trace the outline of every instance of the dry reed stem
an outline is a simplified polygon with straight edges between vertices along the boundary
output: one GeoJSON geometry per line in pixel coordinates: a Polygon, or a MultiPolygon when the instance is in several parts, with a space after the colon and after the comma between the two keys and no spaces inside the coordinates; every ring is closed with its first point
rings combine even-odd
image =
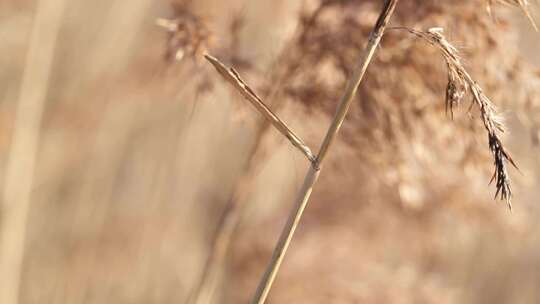
{"type": "MultiPolygon", "coordinates": [[[[246,197],[253,181],[260,169],[260,160],[265,159],[267,152],[261,145],[270,128],[271,122],[266,119],[256,126],[254,145],[252,145],[249,159],[240,180],[236,182],[234,189],[219,220],[218,224],[212,239],[211,249],[199,280],[189,297],[187,303],[194,304],[211,304],[220,279],[223,274],[227,256],[235,233],[247,205],[246,197]]],[[[276,111],[283,103],[283,99],[277,96],[282,87],[290,78],[293,73],[286,62],[291,60],[289,52],[282,52],[273,64],[269,83],[273,86],[267,94],[266,99],[271,103],[267,105],[276,111]]],[[[327,5],[323,3],[307,17],[309,21],[300,25],[298,31],[284,48],[286,50],[298,43],[303,43],[306,33],[311,29],[320,13],[327,5]]],[[[234,32],[239,25],[235,22],[234,32]]],[[[292,59],[293,64],[297,61],[292,59]]]]}
{"type": "Polygon", "coordinates": [[[512,209],[511,198],[512,193],[506,163],[510,162],[516,169],[517,167],[511,156],[504,147],[499,134],[504,132],[504,125],[500,116],[497,111],[496,107],[484,93],[482,89],[467,71],[464,67],[461,61],[458,50],[444,37],[442,28],[432,28],[426,31],[420,31],[404,27],[396,27],[393,29],[403,29],[426,41],[440,50],[447,66],[448,76],[448,82],[446,92],[446,107],[453,114],[453,107],[460,104],[466,93],[470,93],[472,97],[472,105],[476,105],[480,111],[480,117],[488,136],[489,149],[493,157],[495,169],[491,182],[496,181],[496,189],[495,198],[500,197],[500,199],[506,201],[510,210],[512,209]]]}
{"type": "MultiPolygon", "coordinates": [[[[342,102],[338,108],[335,118],[321,147],[320,152],[313,167],[308,172],[296,204],[291,214],[274,252],[272,259],[260,284],[252,303],[264,303],[268,293],[297,225],[306,206],[311,192],[320,172],[320,166],[344,119],[350,103],[342,102]]],[[[502,124],[498,121],[495,108],[476,83],[465,71],[467,87],[480,108],[484,124],[490,135],[490,148],[496,160],[496,171],[493,177],[497,179],[497,194],[506,200],[511,194],[508,177],[506,173],[505,163],[507,159],[513,164],[512,160],[503,147],[497,132],[502,131],[502,124]]],[[[452,107],[459,103],[465,92],[464,92],[459,76],[462,71],[449,64],[449,84],[447,88],[447,107],[452,113],[452,107]]],[[[342,100],[352,99],[359,84],[350,83],[346,90],[351,96],[345,95],[342,100]]],[[[361,80],[365,70],[356,69],[354,78],[361,80]]],[[[387,1],[385,5],[395,6],[396,1],[387,1]]],[[[381,15],[379,19],[388,17],[392,13],[388,11],[388,16],[381,15]]],[[[362,61],[369,63],[369,58],[362,61]]],[[[370,43],[374,35],[370,36],[370,43]]]]}
{"type": "Polygon", "coordinates": [[[347,86],[345,93],[340,101],[333,121],[322,144],[316,160],[309,168],[302,187],[299,193],[295,204],[289,215],[287,222],[281,234],[270,261],[252,300],[251,304],[263,304],[267,297],[297,227],[308,202],[314,186],[320,174],[322,162],[327,154],[328,150],[339,130],[357,91],[358,87],[377,48],[384,33],[386,27],[398,1],[399,0],[387,0],[384,4],[382,11],[371,33],[366,49],[347,86]]]}
{"type": "MultiPolygon", "coordinates": [[[[267,119],[256,126],[255,139],[249,153],[250,157],[241,177],[236,183],[233,191],[227,202],[225,209],[221,215],[214,234],[212,240],[211,248],[201,276],[196,286],[188,298],[187,303],[192,304],[205,304],[212,303],[220,278],[223,274],[224,268],[232,240],[247,205],[246,197],[256,174],[260,168],[260,159],[264,159],[266,153],[264,149],[260,149],[263,139],[270,129],[270,123],[267,119]]],[[[281,103],[273,102],[271,106],[275,109],[281,105],[281,103]]]]}
{"type": "Polygon", "coordinates": [[[299,137],[275,114],[274,114],[270,108],[266,106],[259,96],[244,82],[236,71],[232,68],[228,68],[216,58],[207,54],[204,56],[215,68],[223,78],[233,85],[238,91],[242,95],[281,133],[297,148],[307,157],[310,162],[315,162],[315,157],[309,148],[300,137],[299,137]]]}
{"type": "Polygon", "coordinates": [[[289,246],[295,231],[298,226],[304,211],[307,206],[308,202],[314,186],[320,174],[320,169],[313,163],[309,168],[296,200],[295,204],[289,215],[287,222],[282,232],[275,248],[273,254],[264,274],[261,279],[251,303],[254,304],[264,304],[289,246]]]}
{"type": "Polygon", "coordinates": [[[66,1],[62,0],[52,0],[50,1],[39,1],[34,19],[24,73],[17,108],[14,127],[5,176],[5,183],[3,191],[3,202],[0,253],[0,304],[19,304],[20,285],[26,235],[27,221],[30,208],[35,167],[39,138],[39,133],[54,54],[55,47],[66,1]]]}

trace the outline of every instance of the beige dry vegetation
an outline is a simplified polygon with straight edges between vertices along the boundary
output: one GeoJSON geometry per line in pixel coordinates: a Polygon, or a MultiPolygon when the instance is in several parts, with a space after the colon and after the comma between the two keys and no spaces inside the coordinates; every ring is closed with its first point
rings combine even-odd
{"type": "MultiPolygon", "coordinates": [[[[318,147],[346,81],[379,12],[381,0],[223,1],[78,0],[65,2],[54,51],[36,150],[18,156],[24,159],[36,156],[21,272],[20,303],[170,303],[174,302],[233,303],[248,302],[264,269],[307,165],[305,157],[258,115],[200,56],[207,51],[236,68],[252,89],[311,147],[318,147]],[[198,292],[204,271],[210,269],[211,283],[198,292]],[[209,259],[215,266],[204,268],[209,259]]],[[[540,38],[520,11],[498,2],[530,4],[533,19],[536,4],[523,1],[445,0],[409,0],[400,2],[391,24],[424,31],[434,27],[444,27],[446,39],[458,48],[463,66],[502,114],[508,131],[499,135],[522,172],[508,168],[513,184],[513,214],[492,199],[495,189],[487,184],[494,169],[480,110],[463,101],[452,116],[444,112],[448,78],[447,67],[438,49],[402,31],[388,31],[371,65],[312,197],[312,202],[295,237],[268,303],[537,303],[540,260],[538,192],[540,109],[538,102],[537,48],[540,38]]],[[[0,3],[0,181],[4,185],[12,138],[32,26],[38,7],[35,1],[6,0],[0,3]]],[[[6,223],[5,207],[1,212],[0,227],[6,223]]],[[[0,285],[10,279],[0,272],[0,285]]]]}

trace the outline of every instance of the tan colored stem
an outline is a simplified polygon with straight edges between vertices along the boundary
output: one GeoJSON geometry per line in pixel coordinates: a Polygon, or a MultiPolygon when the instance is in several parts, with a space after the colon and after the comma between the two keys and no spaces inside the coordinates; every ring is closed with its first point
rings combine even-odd
{"type": "Polygon", "coordinates": [[[66,0],[49,0],[47,1],[38,1],[38,5],[34,19],[23,78],[21,85],[8,161],[6,168],[2,202],[2,220],[0,250],[0,304],[19,304],[20,284],[28,214],[30,207],[33,181],[38,145],[40,128],[54,53],[55,46],[66,0]]]}
{"type": "Polygon", "coordinates": [[[279,270],[282,261],[309,200],[311,193],[320,173],[321,165],[344,120],[356,93],[359,85],[379,44],[385,29],[394,10],[398,0],[387,0],[384,5],[383,9],[371,34],[365,51],[348,84],[345,93],[340,101],[333,121],[321,146],[320,151],[315,162],[310,167],[296,201],[296,203],[290,213],[289,217],[276,246],[268,266],[261,280],[251,303],[254,304],[264,304],[274,280],[279,270]]]}
{"type": "Polygon", "coordinates": [[[297,197],[296,202],[291,211],[287,222],[275,248],[269,264],[261,280],[251,303],[256,304],[260,304],[264,303],[279,269],[295,231],[299,224],[302,215],[306,207],[313,189],[314,185],[318,179],[320,172],[314,165],[311,165],[297,197]]]}
{"type": "Polygon", "coordinates": [[[223,78],[233,85],[267,120],[271,122],[274,127],[281,133],[312,162],[315,161],[315,157],[309,148],[300,137],[295,134],[277,115],[272,112],[254,92],[240,77],[238,73],[233,68],[228,68],[216,58],[209,55],[205,55],[205,58],[213,65],[223,78]]]}
{"type": "MultiPolygon", "coordinates": [[[[216,296],[216,290],[223,276],[227,256],[230,250],[235,233],[248,204],[246,196],[261,168],[261,159],[265,159],[268,152],[262,146],[263,139],[268,133],[272,124],[270,120],[264,119],[261,123],[256,125],[254,143],[251,148],[250,157],[241,178],[237,181],[213,236],[212,246],[199,281],[188,299],[187,304],[206,304],[213,303],[216,296]]],[[[283,105],[283,99],[278,96],[283,84],[288,82],[294,73],[290,72],[296,70],[296,65],[285,64],[287,60],[296,63],[294,59],[290,59],[290,52],[282,52],[272,65],[270,81],[272,88],[266,98],[268,107],[275,111],[283,105]]],[[[298,33],[288,43],[287,49],[304,40],[305,35],[314,24],[317,17],[326,6],[321,4],[311,17],[309,22],[300,28],[298,33]]]]}
{"type": "Polygon", "coordinates": [[[338,105],[334,118],[321,146],[318,154],[316,164],[320,165],[326,156],[329,148],[336,136],[345,118],[349,108],[356,94],[359,85],[379,44],[391,15],[398,1],[399,0],[387,0],[374,28],[370,35],[367,47],[359,62],[358,66],[355,68],[346,88],[345,92],[338,105]]]}

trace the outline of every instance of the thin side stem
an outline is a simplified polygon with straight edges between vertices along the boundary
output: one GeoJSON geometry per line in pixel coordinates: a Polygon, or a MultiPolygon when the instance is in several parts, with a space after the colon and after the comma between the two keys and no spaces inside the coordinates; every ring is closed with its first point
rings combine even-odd
{"type": "Polygon", "coordinates": [[[305,155],[310,162],[314,162],[315,158],[309,147],[305,144],[303,140],[290,129],[269,107],[265,105],[261,98],[243,81],[238,73],[232,68],[228,68],[216,58],[207,54],[204,56],[214,67],[219,72],[221,76],[235,87],[265,118],[297,148],[305,155]]]}
{"type": "MultiPolygon", "coordinates": [[[[267,153],[262,145],[263,139],[267,135],[272,125],[270,119],[266,119],[256,126],[254,143],[251,148],[250,157],[241,177],[236,183],[233,191],[229,198],[225,209],[219,220],[213,239],[209,255],[205,263],[200,279],[187,300],[187,304],[206,304],[213,303],[216,296],[216,290],[222,279],[227,258],[236,232],[248,204],[247,197],[255,176],[259,172],[261,164],[260,160],[265,158],[267,153]]],[[[290,52],[282,52],[272,65],[270,75],[270,81],[272,88],[266,97],[267,107],[276,112],[283,104],[283,98],[278,98],[283,84],[289,81],[297,67],[283,64],[286,60],[290,60],[290,52]]],[[[304,41],[306,35],[315,24],[315,21],[327,5],[323,2],[311,15],[308,22],[302,25],[299,30],[283,49],[286,50],[295,45],[304,41]]],[[[315,160],[314,155],[311,161],[315,160]]]]}
{"type": "Polygon", "coordinates": [[[356,94],[358,87],[377,48],[384,33],[386,27],[398,1],[399,0],[386,0],[385,4],[374,28],[370,35],[366,49],[360,60],[359,64],[355,69],[344,94],[340,101],[333,121],[328,130],[317,157],[310,167],[296,201],[295,205],[291,211],[287,222],[282,232],[266,270],[261,280],[251,303],[254,304],[263,304],[267,297],[295,231],[298,225],[309,200],[311,193],[320,173],[322,163],[344,120],[351,104],[356,94]]]}

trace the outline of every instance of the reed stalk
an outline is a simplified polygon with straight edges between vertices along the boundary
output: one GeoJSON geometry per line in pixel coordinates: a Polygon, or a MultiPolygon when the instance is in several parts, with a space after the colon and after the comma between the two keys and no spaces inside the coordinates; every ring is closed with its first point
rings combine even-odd
{"type": "MultiPolygon", "coordinates": [[[[255,177],[261,169],[261,159],[267,158],[267,151],[262,147],[264,138],[269,134],[270,127],[274,125],[269,120],[265,119],[255,126],[254,141],[250,149],[249,158],[240,178],[236,183],[224,210],[219,219],[218,224],[212,239],[212,244],[200,278],[187,300],[186,304],[206,304],[213,303],[217,288],[223,275],[227,257],[231,248],[231,244],[241,220],[247,206],[247,196],[255,177]]],[[[289,81],[296,68],[291,66],[287,61],[297,64],[297,60],[291,60],[289,52],[283,52],[272,64],[269,83],[273,84],[266,97],[266,106],[275,112],[285,103],[279,96],[284,84],[289,81]]],[[[307,21],[300,26],[297,32],[283,49],[287,49],[299,43],[303,43],[308,32],[314,25],[321,12],[329,5],[322,2],[315,11],[311,13],[307,21]]]]}
{"type": "Polygon", "coordinates": [[[15,117],[13,132],[5,175],[5,181],[2,200],[2,224],[0,238],[0,304],[16,304],[20,302],[19,297],[26,236],[36,162],[39,140],[40,128],[46,97],[55,48],[66,0],[51,0],[49,1],[38,1],[36,12],[33,22],[31,34],[15,117]]]}
{"type": "Polygon", "coordinates": [[[253,304],[262,304],[265,302],[296,229],[308,202],[314,186],[320,174],[322,164],[347,114],[349,108],[356,94],[359,85],[367,69],[384,33],[386,27],[394,10],[398,0],[387,0],[370,35],[367,46],[362,56],[349,81],[344,94],[339,103],[333,120],[328,130],[325,138],[321,146],[317,157],[311,164],[297,198],[295,205],[291,211],[287,222],[281,234],[270,261],[251,302],[253,304]]]}

